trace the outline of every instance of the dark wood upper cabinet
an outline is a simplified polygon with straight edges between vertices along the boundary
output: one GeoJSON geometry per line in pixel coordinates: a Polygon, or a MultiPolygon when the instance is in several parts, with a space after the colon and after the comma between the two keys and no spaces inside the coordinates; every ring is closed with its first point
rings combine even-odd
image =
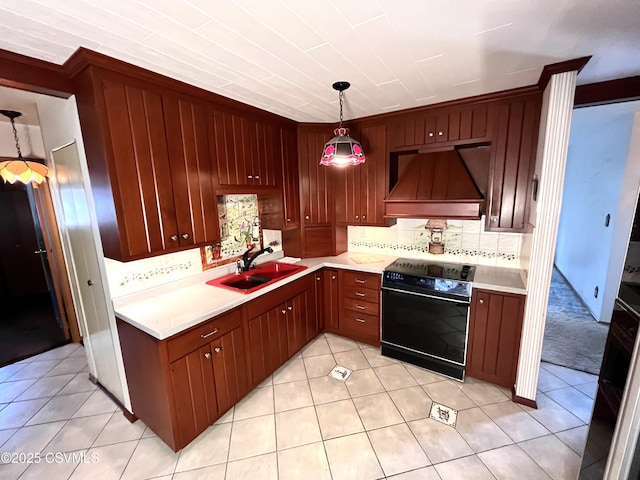
{"type": "Polygon", "coordinates": [[[282,163],[282,192],[284,201],[283,218],[284,221],[283,230],[294,229],[300,227],[300,201],[297,148],[297,134],[295,130],[282,128],[280,130],[280,139],[282,163]]]}
{"type": "Polygon", "coordinates": [[[515,98],[501,101],[496,107],[497,115],[492,141],[492,152],[487,199],[486,231],[525,231],[528,221],[528,213],[533,172],[535,165],[542,96],[540,92],[515,98]]]}
{"type": "Polygon", "coordinates": [[[120,260],[130,260],[218,241],[219,233],[213,185],[214,172],[209,157],[209,143],[206,127],[206,109],[196,99],[163,91],[139,81],[97,69],[89,69],[76,78],[79,84],[78,103],[93,190],[95,195],[98,218],[105,256],[120,260]]]}
{"type": "Polygon", "coordinates": [[[213,139],[211,147],[211,155],[217,171],[217,185],[222,188],[232,186],[273,187],[280,185],[282,174],[282,167],[280,145],[280,131],[278,126],[240,114],[217,110],[212,105],[209,109],[209,136],[213,139]]]}
{"type": "Polygon", "coordinates": [[[363,126],[354,130],[353,136],[361,142],[366,158],[365,164],[332,169],[332,172],[336,181],[335,200],[335,219],[337,224],[352,225],[386,226],[387,224],[384,218],[384,199],[387,193],[387,168],[386,125],[363,126]]]}
{"type": "Polygon", "coordinates": [[[330,139],[331,131],[325,127],[313,126],[309,127],[301,126],[298,130],[298,153],[300,184],[300,199],[303,225],[310,225],[327,224],[332,222],[334,206],[332,195],[333,191],[331,183],[332,177],[330,168],[320,165],[320,157],[325,143],[330,139]]]}
{"type": "Polygon", "coordinates": [[[389,137],[389,144],[390,150],[395,151],[433,144],[442,144],[453,143],[457,144],[477,142],[485,140],[488,134],[489,112],[487,104],[480,104],[467,107],[457,107],[439,110],[434,109],[402,116],[394,119],[390,122],[389,137]]]}

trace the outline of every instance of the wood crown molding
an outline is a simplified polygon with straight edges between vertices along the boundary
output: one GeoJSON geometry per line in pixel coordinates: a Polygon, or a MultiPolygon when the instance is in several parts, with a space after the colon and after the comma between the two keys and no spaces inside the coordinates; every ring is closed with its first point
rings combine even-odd
{"type": "Polygon", "coordinates": [[[85,48],[80,46],[62,66],[71,81],[87,68],[95,67],[127,76],[139,80],[151,83],[162,88],[166,88],[178,93],[208,101],[221,109],[231,111],[235,113],[244,113],[291,127],[295,127],[298,122],[267,111],[215,93],[173,78],[151,71],[85,48]]]}
{"type": "Polygon", "coordinates": [[[545,65],[542,71],[537,85],[540,90],[544,91],[552,75],[576,70],[578,74],[591,58],[591,56],[587,56],[551,64],[545,65]]]}
{"type": "Polygon", "coordinates": [[[576,89],[574,103],[574,108],[608,104],[636,100],[640,100],[640,76],[635,76],[583,85],[578,85],[576,89]]]}
{"type": "Polygon", "coordinates": [[[441,109],[449,109],[455,107],[467,107],[474,104],[492,102],[540,93],[540,88],[536,85],[522,87],[468,97],[417,107],[363,117],[348,120],[343,123],[355,122],[362,124],[374,123],[398,117],[406,116],[414,114],[422,114],[429,111],[435,111],[441,109]]]}
{"type": "Polygon", "coordinates": [[[67,98],[73,94],[73,87],[62,66],[9,51],[0,49],[0,64],[2,68],[0,72],[0,85],[12,88],[63,98],[67,98]]]}

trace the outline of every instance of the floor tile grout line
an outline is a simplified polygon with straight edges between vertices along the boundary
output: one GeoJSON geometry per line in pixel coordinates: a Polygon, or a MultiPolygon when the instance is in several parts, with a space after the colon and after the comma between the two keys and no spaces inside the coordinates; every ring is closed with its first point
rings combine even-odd
{"type": "MultiPolygon", "coordinates": [[[[538,437],[536,438],[527,440],[523,442],[521,442],[517,444],[524,453],[546,474],[551,478],[554,478],[552,472],[550,472],[537,462],[525,449],[520,446],[520,443],[524,443],[531,440],[535,440],[544,437],[538,437]]],[[[552,432],[550,436],[554,436],[555,438],[555,434],[553,433],[552,432]]],[[[559,442],[560,440],[564,445],[564,442],[558,438],[559,442]]],[[[566,446],[569,448],[571,447],[566,446]]]]}
{"type": "MultiPolygon", "coordinates": [[[[39,453],[42,453],[51,443],[56,436],[68,425],[71,420],[71,418],[65,420],[63,425],[61,427],[45,446],[41,449],[39,453]]],[[[41,410],[50,402],[48,401],[36,412],[20,427],[12,434],[10,438],[17,433],[21,429],[26,427],[28,422],[41,410]]],[[[58,420],[59,421],[44,422],[41,424],[36,424],[32,426],[47,424],[45,423],[54,423],[62,421],[58,420]]],[[[73,470],[68,478],[72,475],[74,471],[78,468],[79,464],[73,468],[73,470]]],[[[29,468],[28,466],[20,475],[21,478],[29,468]]],[[[51,399],[58,397],[57,392],[51,399]]],[[[62,359],[61,361],[69,357],[67,356],[62,359]]],[[[67,384],[72,380],[71,378],[67,384]]],[[[11,402],[13,403],[15,401],[15,400],[11,402]]],[[[76,348],[74,351],[78,349],[76,348]]],[[[4,441],[3,446],[5,442],[4,441]]]]}
{"type": "MultiPolygon", "coordinates": [[[[273,382],[273,373],[272,375],[272,388],[273,392],[272,397],[273,410],[274,428],[274,439],[275,447],[276,469],[276,477],[278,480],[280,475],[279,472],[278,438],[277,431],[278,426],[277,419],[276,404],[275,385],[273,382]]],[[[304,359],[302,359],[303,368],[305,368],[304,359]]],[[[226,469],[225,471],[225,480],[226,478],[226,469]]],[[[302,354],[302,349],[299,353],[302,354]]],[[[305,370],[305,377],[306,375],[306,368],[305,370]]],[[[235,408],[234,410],[234,417],[235,415],[235,408]]]]}
{"type": "Polygon", "coordinates": [[[126,471],[135,453],[139,447],[141,439],[138,439],[136,445],[128,459],[123,469],[118,478],[121,479],[126,471]]]}
{"type": "MultiPolygon", "coordinates": [[[[320,433],[320,439],[329,471],[330,480],[333,480],[333,474],[332,472],[328,454],[323,436],[319,418],[317,410],[317,405],[313,397],[313,392],[311,392],[312,400],[313,406],[312,404],[313,410],[315,415],[318,428],[318,432],[320,433]]],[[[306,365],[303,360],[303,365],[305,370],[305,374],[307,377],[308,382],[309,380],[308,373],[306,365]]],[[[325,338],[325,342],[327,341],[323,334],[323,338],[325,338]]],[[[332,357],[334,352],[331,352],[332,357]]],[[[333,357],[334,361],[335,363],[335,357],[333,357]]],[[[274,399],[275,401],[275,394],[274,399]]]]}

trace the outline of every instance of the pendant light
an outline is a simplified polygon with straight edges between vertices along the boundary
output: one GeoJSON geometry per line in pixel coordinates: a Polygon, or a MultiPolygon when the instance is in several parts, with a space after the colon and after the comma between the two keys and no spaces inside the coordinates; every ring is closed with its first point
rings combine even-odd
{"type": "Polygon", "coordinates": [[[365,162],[365,156],[360,143],[349,136],[349,128],[342,127],[343,115],[343,101],[344,91],[350,87],[350,83],[345,81],[333,83],[332,87],[339,92],[340,114],[340,120],[339,127],[334,130],[334,137],[325,144],[320,162],[321,165],[330,166],[336,166],[357,165],[365,162]]]}
{"type": "Polygon", "coordinates": [[[34,182],[38,184],[42,183],[45,179],[48,173],[48,168],[44,165],[34,159],[24,159],[22,156],[14,120],[22,115],[20,112],[8,110],[0,110],[0,114],[9,118],[12,126],[18,158],[4,157],[0,157],[0,176],[7,182],[12,184],[18,181],[27,184],[34,182]]]}

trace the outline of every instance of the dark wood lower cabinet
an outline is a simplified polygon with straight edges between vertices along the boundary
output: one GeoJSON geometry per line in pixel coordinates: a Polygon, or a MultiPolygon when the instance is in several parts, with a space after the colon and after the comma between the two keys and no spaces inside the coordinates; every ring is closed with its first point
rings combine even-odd
{"type": "Polygon", "coordinates": [[[242,310],[248,329],[251,370],[251,387],[256,386],[267,377],[320,332],[317,314],[315,276],[307,275],[268,294],[260,297],[244,305],[242,310]]]}
{"type": "Polygon", "coordinates": [[[473,289],[469,327],[466,375],[509,388],[513,387],[517,371],[525,300],[526,296],[479,289],[473,289]]]}
{"type": "Polygon", "coordinates": [[[242,328],[239,327],[211,342],[210,347],[211,356],[213,363],[213,369],[218,410],[220,414],[225,412],[238,402],[249,390],[247,369],[244,349],[242,328]]]}
{"type": "Polygon", "coordinates": [[[323,269],[322,274],[323,281],[322,304],[322,310],[325,330],[336,333],[339,332],[339,288],[338,271],[334,269],[323,269]]]}
{"type": "MultiPolygon", "coordinates": [[[[117,324],[131,399],[133,412],[176,452],[184,447],[322,331],[328,331],[377,346],[380,342],[380,274],[327,268],[288,283],[237,308],[164,340],[159,340],[117,318],[117,324]]],[[[467,359],[467,375],[507,387],[514,384],[519,351],[525,296],[475,289],[472,298],[467,359]]]]}
{"type": "Polygon", "coordinates": [[[177,424],[177,444],[185,445],[216,420],[219,414],[210,349],[206,346],[187,355],[175,361],[170,364],[170,371],[172,395],[174,400],[177,424]]]}
{"type": "Polygon", "coordinates": [[[167,339],[159,340],[117,318],[117,325],[132,405],[133,413],[152,429],[161,439],[176,452],[184,447],[245,395],[249,389],[242,320],[240,309],[235,309],[167,339]]]}
{"type": "Polygon", "coordinates": [[[257,385],[265,379],[289,358],[287,343],[287,327],[286,316],[282,313],[282,309],[279,305],[247,321],[248,323],[252,377],[251,385],[257,385]]]}

